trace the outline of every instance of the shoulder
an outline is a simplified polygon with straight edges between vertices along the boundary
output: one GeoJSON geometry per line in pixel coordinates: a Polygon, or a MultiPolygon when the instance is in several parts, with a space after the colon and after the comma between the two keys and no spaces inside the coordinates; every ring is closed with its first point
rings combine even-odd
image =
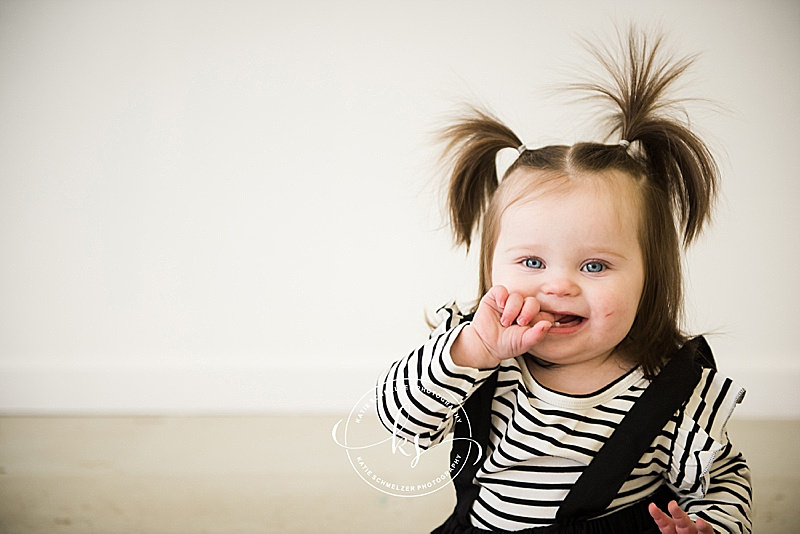
{"type": "Polygon", "coordinates": [[[710,368],[704,368],[701,375],[700,380],[682,410],[684,426],[691,421],[693,426],[700,426],[715,440],[722,440],[725,434],[725,428],[735,408],[744,399],[745,390],[732,379],[710,368]]]}
{"type": "Polygon", "coordinates": [[[430,337],[432,338],[442,334],[454,328],[468,319],[468,315],[461,310],[454,300],[437,309],[435,313],[435,318],[429,322],[433,327],[430,337]]]}

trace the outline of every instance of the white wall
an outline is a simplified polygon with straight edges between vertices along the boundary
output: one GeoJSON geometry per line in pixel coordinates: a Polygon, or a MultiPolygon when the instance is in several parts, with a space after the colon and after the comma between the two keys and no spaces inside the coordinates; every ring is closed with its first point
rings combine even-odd
{"type": "Polygon", "coordinates": [[[0,413],[113,413],[346,411],[370,386],[380,370],[415,346],[426,334],[423,315],[451,298],[470,300],[475,278],[471,263],[450,246],[438,207],[432,133],[463,99],[488,104],[532,144],[586,139],[586,110],[551,97],[553,85],[570,81],[564,69],[585,59],[575,37],[593,32],[609,36],[615,22],[662,23],[680,53],[703,52],[685,93],[716,99],[728,110],[693,117],[718,149],[724,174],[724,195],[714,229],[690,255],[690,312],[695,329],[719,332],[711,338],[721,367],[750,390],[738,417],[800,417],[797,341],[800,198],[796,162],[800,114],[800,3],[785,1],[554,2],[536,1],[285,2],[43,1],[0,1],[0,413]]]}

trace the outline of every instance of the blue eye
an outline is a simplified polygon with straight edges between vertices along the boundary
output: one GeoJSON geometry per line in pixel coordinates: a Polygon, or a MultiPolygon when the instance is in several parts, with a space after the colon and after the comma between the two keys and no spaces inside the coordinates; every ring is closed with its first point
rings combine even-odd
{"type": "Polygon", "coordinates": [[[600,262],[596,261],[592,261],[587,263],[583,266],[582,270],[589,273],[600,273],[606,269],[606,265],[600,262]]]}
{"type": "Polygon", "coordinates": [[[544,265],[541,259],[535,258],[527,258],[523,260],[523,264],[526,268],[535,269],[543,269],[544,265]]]}

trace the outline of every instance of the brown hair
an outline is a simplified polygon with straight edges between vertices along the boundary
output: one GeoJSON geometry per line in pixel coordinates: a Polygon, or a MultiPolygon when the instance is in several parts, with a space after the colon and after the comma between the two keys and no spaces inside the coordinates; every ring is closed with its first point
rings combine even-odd
{"type": "Polygon", "coordinates": [[[520,197],[519,187],[504,179],[520,168],[544,171],[546,176],[567,179],[581,173],[622,172],[636,183],[641,193],[641,224],[639,238],[645,269],[644,286],[635,321],[623,343],[626,353],[640,363],[649,378],[658,372],[665,357],[686,341],[680,327],[683,308],[681,250],[695,239],[709,219],[717,188],[718,169],[708,147],[689,127],[672,115],[680,101],[667,99],[666,92],[693,62],[693,57],[674,59],[663,54],[662,38],[649,41],[644,34],[632,29],[624,43],[624,55],[618,62],[605,50],[589,48],[610,77],[610,83],[585,83],[572,86],[610,105],[605,120],[608,140],[615,135],[626,142],[612,144],[588,143],[527,149],[513,131],[488,112],[473,108],[442,132],[446,155],[452,162],[448,196],[449,209],[455,241],[469,248],[477,231],[481,227],[480,297],[490,288],[492,259],[502,212],[520,197]],[[520,149],[520,155],[499,181],[496,168],[496,153],[505,148],[520,149]]]}

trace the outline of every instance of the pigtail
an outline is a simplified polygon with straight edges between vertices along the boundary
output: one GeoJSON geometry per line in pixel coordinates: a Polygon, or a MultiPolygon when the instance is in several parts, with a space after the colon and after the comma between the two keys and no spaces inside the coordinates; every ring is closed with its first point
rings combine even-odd
{"type": "Polygon", "coordinates": [[[619,62],[605,49],[588,47],[611,78],[609,87],[594,83],[582,84],[577,87],[613,104],[612,111],[605,116],[609,137],[631,142],[630,153],[643,167],[650,186],[664,194],[671,204],[677,229],[682,235],[684,245],[690,244],[701,232],[704,225],[709,221],[718,186],[718,167],[706,144],[691,130],[690,126],[677,118],[683,100],[669,98],[668,93],[694,61],[696,56],[675,58],[665,53],[661,36],[649,41],[646,35],[632,28],[628,34],[624,57],[619,62]]]}
{"type": "Polygon", "coordinates": [[[606,144],[580,144],[573,147],[570,160],[579,167],[592,170],[615,169],[627,172],[640,184],[642,193],[642,222],[639,230],[645,269],[645,279],[636,319],[621,345],[626,353],[640,363],[647,377],[653,377],[663,365],[663,355],[671,353],[685,342],[688,336],[681,329],[683,314],[683,292],[681,250],[695,240],[709,221],[718,186],[718,167],[707,146],[691,128],[682,105],[688,100],[675,98],[669,95],[695,60],[695,55],[677,58],[666,53],[661,36],[651,38],[632,27],[625,38],[620,38],[622,53],[616,54],[605,48],[587,43],[587,48],[599,62],[609,79],[606,83],[591,82],[573,85],[605,106],[602,116],[606,127],[606,144]]]}
{"type": "Polygon", "coordinates": [[[458,245],[464,244],[469,249],[475,232],[479,225],[490,198],[496,190],[499,183],[496,164],[497,153],[503,148],[518,148],[522,143],[514,133],[498,119],[486,111],[471,107],[467,113],[441,132],[441,138],[445,143],[444,159],[450,163],[451,168],[448,192],[448,206],[455,240],[458,245]]]}

